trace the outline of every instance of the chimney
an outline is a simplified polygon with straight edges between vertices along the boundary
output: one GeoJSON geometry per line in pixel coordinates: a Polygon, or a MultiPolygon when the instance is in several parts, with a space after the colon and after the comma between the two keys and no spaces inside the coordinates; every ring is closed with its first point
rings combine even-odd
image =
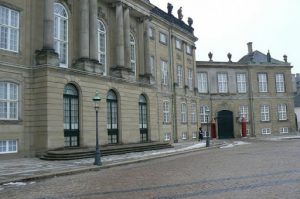
{"type": "Polygon", "coordinates": [[[253,53],[252,44],[252,42],[249,42],[247,43],[248,47],[248,54],[249,54],[253,53]]]}

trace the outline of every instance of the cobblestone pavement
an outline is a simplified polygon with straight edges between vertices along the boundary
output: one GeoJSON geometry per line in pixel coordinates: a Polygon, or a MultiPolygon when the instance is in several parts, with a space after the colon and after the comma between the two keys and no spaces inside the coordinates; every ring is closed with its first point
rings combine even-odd
{"type": "Polygon", "coordinates": [[[203,198],[224,199],[251,199],[255,198],[264,199],[300,199],[300,139],[295,140],[267,141],[253,140],[251,144],[220,149],[204,150],[139,163],[110,168],[93,172],[88,172],[70,176],[64,176],[21,184],[2,185],[0,188],[0,198],[6,199],[16,198],[29,199],[51,199],[76,198],[85,199],[89,198],[122,199],[148,198],[159,199],[203,198]]]}

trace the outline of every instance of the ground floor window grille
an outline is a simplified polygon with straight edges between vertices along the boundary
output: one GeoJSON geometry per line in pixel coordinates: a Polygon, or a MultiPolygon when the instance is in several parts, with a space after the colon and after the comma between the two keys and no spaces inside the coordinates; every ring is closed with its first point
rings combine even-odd
{"type": "Polygon", "coordinates": [[[18,151],[17,146],[17,140],[0,140],[0,154],[11,153],[16,153],[18,151]]]}
{"type": "Polygon", "coordinates": [[[285,134],[283,133],[288,133],[289,131],[288,132],[288,127],[280,127],[280,133],[285,134]]]}

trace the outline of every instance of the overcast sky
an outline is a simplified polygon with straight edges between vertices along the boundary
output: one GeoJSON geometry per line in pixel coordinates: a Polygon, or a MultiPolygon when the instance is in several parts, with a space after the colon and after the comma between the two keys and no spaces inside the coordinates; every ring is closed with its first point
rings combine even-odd
{"type": "Polygon", "coordinates": [[[172,14],[177,17],[177,10],[182,6],[183,19],[186,23],[188,16],[192,18],[194,22],[193,26],[195,30],[194,33],[198,40],[196,43],[196,60],[207,61],[209,51],[213,52],[213,61],[227,61],[227,53],[231,52],[233,61],[238,61],[243,55],[247,54],[247,42],[253,42],[253,50],[258,50],[266,54],[269,49],[272,57],[283,61],[283,56],[285,53],[288,57],[288,61],[295,67],[292,70],[293,73],[300,73],[300,0],[150,0],[150,2],[163,10],[167,13],[167,3],[169,2],[174,5],[172,14]]]}

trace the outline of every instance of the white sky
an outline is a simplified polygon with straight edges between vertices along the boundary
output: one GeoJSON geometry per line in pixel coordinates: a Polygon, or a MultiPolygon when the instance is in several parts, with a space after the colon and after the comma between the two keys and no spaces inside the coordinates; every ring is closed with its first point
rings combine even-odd
{"type": "Polygon", "coordinates": [[[194,33],[198,40],[196,43],[196,60],[208,61],[208,52],[213,52],[213,61],[227,61],[227,54],[229,51],[232,55],[232,60],[237,61],[247,53],[247,42],[253,42],[253,50],[258,50],[266,54],[269,49],[271,56],[276,59],[283,61],[283,55],[286,54],[289,62],[293,65],[292,73],[300,73],[300,0],[150,0],[150,2],[163,10],[167,13],[167,2],[173,3],[173,10],[172,14],[177,17],[177,10],[182,6],[183,19],[187,24],[187,18],[191,17],[193,20],[194,33]]]}

